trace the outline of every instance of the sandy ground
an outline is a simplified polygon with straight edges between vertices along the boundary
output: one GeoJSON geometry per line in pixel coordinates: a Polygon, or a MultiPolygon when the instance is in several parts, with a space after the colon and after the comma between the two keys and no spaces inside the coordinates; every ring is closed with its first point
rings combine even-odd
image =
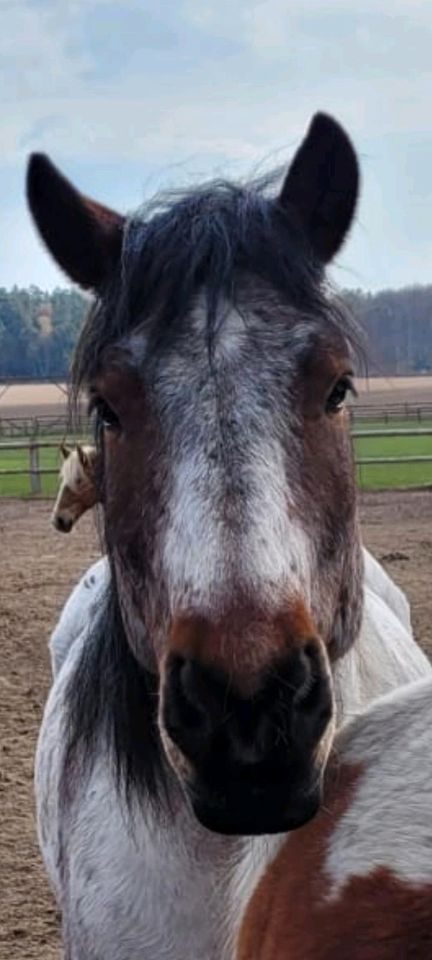
{"type": "Polygon", "coordinates": [[[19,417],[56,416],[67,416],[67,396],[65,385],[45,384],[36,383],[32,384],[19,384],[5,387],[0,380],[0,417],[8,418],[19,417]]]}
{"type": "MultiPolygon", "coordinates": [[[[35,741],[50,680],[47,647],[48,635],[63,602],[80,574],[99,553],[94,528],[91,518],[85,518],[71,536],[65,538],[51,530],[48,523],[50,504],[43,502],[2,501],[0,505],[1,581],[0,610],[1,635],[0,644],[0,960],[59,960],[58,916],[46,882],[37,847],[34,823],[32,775],[35,741]]],[[[369,494],[363,499],[362,511],[365,542],[384,563],[398,583],[405,589],[412,604],[414,626],[419,640],[426,648],[432,635],[430,624],[432,609],[431,582],[432,558],[432,492],[405,494],[369,494]]]]}

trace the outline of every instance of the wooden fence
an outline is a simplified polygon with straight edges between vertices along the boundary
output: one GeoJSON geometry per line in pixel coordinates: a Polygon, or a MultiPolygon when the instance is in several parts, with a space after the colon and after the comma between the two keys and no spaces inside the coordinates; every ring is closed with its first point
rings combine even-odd
{"type": "Polygon", "coordinates": [[[58,441],[42,441],[34,439],[29,440],[5,443],[0,443],[0,463],[1,461],[2,452],[12,452],[27,451],[28,455],[28,464],[27,469],[21,468],[0,468],[0,482],[3,477],[18,477],[27,476],[29,479],[29,487],[32,495],[40,495],[42,491],[42,487],[41,478],[45,475],[58,475],[60,468],[43,468],[40,464],[40,451],[44,449],[54,448],[59,450],[59,445],[58,441]]]}
{"type": "Polygon", "coordinates": [[[432,420],[432,401],[424,401],[420,403],[409,402],[387,403],[379,404],[375,401],[372,403],[362,402],[361,397],[350,406],[350,412],[352,423],[360,422],[365,420],[370,422],[377,421],[389,424],[400,421],[419,423],[432,420]]]}
{"type": "MultiPolygon", "coordinates": [[[[0,482],[3,477],[20,477],[27,476],[29,480],[29,490],[31,494],[36,496],[42,494],[42,477],[49,475],[58,475],[58,468],[52,468],[42,467],[40,454],[43,449],[59,449],[58,441],[34,438],[26,441],[12,441],[0,444],[0,465],[3,451],[27,451],[27,467],[0,468],[0,482]]],[[[352,429],[353,442],[357,439],[388,438],[432,436],[432,428],[364,429],[352,429]]],[[[355,460],[356,466],[385,464],[389,465],[400,464],[432,463],[432,454],[430,455],[392,456],[357,456],[355,460]]]]}
{"type": "MultiPolygon", "coordinates": [[[[390,425],[396,422],[406,422],[410,424],[428,422],[432,420],[432,401],[395,403],[387,404],[383,401],[382,405],[375,401],[370,403],[364,402],[361,396],[350,408],[350,416],[354,426],[363,422],[380,422],[390,425]]],[[[44,437],[66,435],[69,431],[69,424],[65,413],[29,415],[25,416],[2,416],[0,406],[0,440],[18,440],[23,437],[39,438],[44,437]]],[[[83,406],[82,411],[82,430],[86,431],[86,419],[83,406]]]]}

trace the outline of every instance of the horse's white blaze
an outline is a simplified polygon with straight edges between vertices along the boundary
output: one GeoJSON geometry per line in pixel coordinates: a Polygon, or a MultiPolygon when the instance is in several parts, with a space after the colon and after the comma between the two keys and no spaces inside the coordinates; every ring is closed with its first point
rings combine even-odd
{"type": "Polygon", "coordinates": [[[291,594],[296,595],[300,592],[305,602],[310,602],[311,586],[311,564],[313,553],[313,545],[300,524],[293,515],[294,499],[291,495],[283,465],[282,451],[279,443],[270,439],[253,444],[251,459],[250,496],[248,514],[248,528],[243,543],[246,571],[254,589],[266,589],[278,599],[278,592],[283,596],[291,594]]]}
{"type": "Polygon", "coordinates": [[[249,489],[247,516],[238,519],[242,529],[231,535],[230,526],[218,510],[224,494],[224,478],[211,469],[205,450],[197,449],[194,454],[175,465],[170,506],[170,516],[163,551],[163,562],[173,613],[183,602],[192,603],[204,612],[213,610],[232,590],[232,578],[236,577],[268,607],[276,607],[282,600],[300,593],[305,602],[310,601],[312,545],[301,526],[290,514],[290,505],[282,463],[282,453],[277,442],[270,440],[251,446],[250,461],[243,472],[249,489]]]}
{"type": "MultiPolygon", "coordinates": [[[[245,343],[246,333],[245,320],[241,313],[230,304],[226,303],[225,306],[221,305],[220,310],[220,328],[216,340],[214,350],[214,359],[219,364],[237,360],[239,354],[245,343]]],[[[202,331],[206,330],[206,312],[205,306],[195,313],[202,331]]]]}
{"type": "Polygon", "coordinates": [[[167,579],[169,600],[172,615],[182,603],[192,603],[206,608],[211,597],[215,598],[223,585],[223,550],[221,542],[221,529],[214,511],[210,505],[216,496],[215,484],[208,472],[208,466],[204,453],[198,449],[195,455],[182,460],[176,465],[169,507],[169,519],[163,551],[163,565],[167,579]],[[207,501],[206,493],[209,486],[210,499],[207,501]]]}

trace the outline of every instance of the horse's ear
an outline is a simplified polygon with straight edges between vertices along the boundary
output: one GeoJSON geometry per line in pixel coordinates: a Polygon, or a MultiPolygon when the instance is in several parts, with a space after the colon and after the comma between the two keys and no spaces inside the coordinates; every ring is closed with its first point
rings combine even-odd
{"type": "Polygon", "coordinates": [[[68,459],[72,451],[71,450],[63,441],[60,445],[60,451],[62,456],[64,460],[68,459]]]}
{"type": "Polygon", "coordinates": [[[27,197],[30,209],[41,236],[56,261],[72,280],[84,287],[96,291],[102,287],[120,256],[124,218],[113,211],[81,195],[57,169],[47,157],[41,154],[31,154],[27,172],[27,197]]]}
{"type": "Polygon", "coordinates": [[[359,168],[356,153],[346,133],[334,119],[319,112],[313,118],[305,138],[296,154],[286,177],[279,199],[281,205],[295,211],[306,233],[315,256],[324,263],[329,262],[342,245],[353,218],[359,191],[359,168]]]}
{"type": "Polygon", "coordinates": [[[76,450],[78,458],[83,469],[86,470],[89,464],[87,455],[83,448],[80,444],[76,444],[76,450]]]}

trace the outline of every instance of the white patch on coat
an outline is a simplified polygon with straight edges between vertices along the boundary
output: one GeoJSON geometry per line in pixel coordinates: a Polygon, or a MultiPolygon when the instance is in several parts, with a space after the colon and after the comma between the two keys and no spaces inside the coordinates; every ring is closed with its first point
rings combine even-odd
{"type": "Polygon", "coordinates": [[[368,550],[363,549],[364,569],[364,578],[366,586],[373,590],[390,608],[410,633],[412,629],[409,604],[405,595],[389,576],[384,568],[368,550]]]}
{"type": "Polygon", "coordinates": [[[338,725],[356,715],[372,700],[400,686],[410,680],[420,679],[428,675],[432,669],[429,660],[415,641],[412,634],[383,599],[365,584],[364,597],[363,617],[360,634],[346,655],[336,662],[334,670],[334,680],[336,704],[338,712],[338,725]]]}
{"type": "Polygon", "coordinates": [[[360,764],[363,769],[355,788],[353,801],[338,823],[331,837],[324,867],[330,881],[329,899],[337,898],[352,877],[366,877],[379,868],[386,868],[407,884],[419,885],[432,884],[431,809],[432,791],[432,669],[429,665],[423,681],[407,685],[375,703],[342,731],[337,740],[338,757],[341,763],[360,764]]]}
{"type": "Polygon", "coordinates": [[[87,570],[73,590],[63,608],[59,619],[49,641],[49,647],[53,677],[57,676],[67,656],[72,645],[82,632],[88,629],[102,602],[108,591],[111,577],[108,560],[105,555],[97,561],[87,570]]]}

